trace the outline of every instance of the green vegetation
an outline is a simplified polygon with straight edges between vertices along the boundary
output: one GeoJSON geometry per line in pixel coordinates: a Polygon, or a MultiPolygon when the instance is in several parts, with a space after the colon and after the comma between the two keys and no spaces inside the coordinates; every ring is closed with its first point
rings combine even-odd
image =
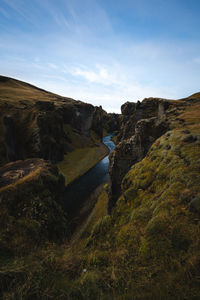
{"type": "Polygon", "coordinates": [[[97,147],[89,147],[79,148],[70,153],[66,155],[63,161],[57,164],[57,165],[60,170],[65,176],[67,185],[84,174],[95,165],[99,161],[108,154],[108,150],[106,146],[102,144],[101,144],[97,147]]]}
{"type": "MultiPolygon", "coordinates": [[[[200,242],[199,238],[200,228],[200,192],[199,188],[200,178],[200,107],[198,103],[186,106],[170,123],[170,130],[154,142],[144,159],[133,166],[125,176],[122,183],[122,193],[110,216],[106,215],[108,196],[106,187],[99,197],[96,205],[79,239],[73,243],[63,240],[59,243],[53,239],[42,238],[42,244],[36,242],[36,238],[40,237],[41,220],[44,215],[50,230],[45,233],[51,232],[55,229],[51,224],[52,216],[59,215],[54,223],[58,222],[61,217],[57,206],[51,205],[52,201],[46,201],[51,195],[44,190],[37,199],[34,191],[42,191],[41,179],[39,175],[33,183],[33,190],[24,186],[25,182],[21,182],[25,195],[20,192],[17,184],[10,186],[15,192],[7,203],[4,197],[1,213],[1,219],[0,244],[1,248],[0,273],[1,298],[6,300],[17,299],[83,299],[150,300],[178,299],[191,300],[200,299],[200,242]],[[44,213],[37,218],[30,217],[30,222],[12,215],[8,210],[10,202],[20,204],[22,199],[23,205],[28,204],[27,215],[35,216],[31,210],[36,207],[36,214],[40,202],[45,206],[44,213]]],[[[81,173],[97,157],[97,147],[90,147],[76,150],[69,154],[59,166],[69,182],[78,177],[81,173]]],[[[54,176],[47,176],[51,186],[55,186],[56,181],[54,176]]],[[[14,210],[15,214],[23,211],[22,207],[17,205],[14,210]]],[[[103,150],[99,152],[99,158],[103,155],[103,150]]]]}
{"type": "Polygon", "coordinates": [[[29,253],[31,248],[43,244],[43,242],[61,240],[67,233],[67,219],[61,207],[61,201],[59,201],[61,194],[64,189],[64,179],[62,175],[58,173],[54,167],[49,166],[41,160],[39,160],[38,165],[34,171],[16,181],[5,186],[0,189],[1,200],[0,223],[1,221],[0,232],[0,252],[5,255],[9,254],[12,256],[25,254],[29,253]]]}
{"type": "Polygon", "coordinates": [[[84,231],[83,238],[88,238],[91,233],[96,223],[102,218],[107,215],[108,193],[107,195],[107,192],[108,184],[106,184],[102,192],[98,198],[98,199],[92,213],[89,218],[89,223],[88,221],[87,226],[84,231]]]}
{"type": "Polygon", "coordinates": [[[199,251],[200,243],[197,237],[199,233],[199,185],[200,179],[199,170],[199,156],[200,150],[199,135],[200,131],[199,124],[199,106],[197,104],[196,108],[183,114],[186,125],[184,129],[175,129],[168,132],[153,144],[146,158],[132,168],[124,178],[122,186],[123,193],[110,217],[105,217],[98,221],[91,234],[88,243],[84,267],[88,270],[88,274],[81,277],[79,284],[79,291],[81,290],[84,299],[91,298],[109,299],[109,297],[115,299],[199,299],[200,295],[199,284],[199,270],[198,266],[200,261],[199,251]],[[193,135],[194,139],[188,139],[184,140],[188,134],[193,135]]]}

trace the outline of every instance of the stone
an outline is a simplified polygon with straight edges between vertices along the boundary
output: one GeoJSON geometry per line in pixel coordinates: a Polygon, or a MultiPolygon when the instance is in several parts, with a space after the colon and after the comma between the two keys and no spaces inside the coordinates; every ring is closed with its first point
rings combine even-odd
{"type": "Polygon", "coordinates": [[[186,136],[182,138],[182,141],[186,143],[195,142],[197,139],[197,137],[193,135],[189,134],[191,135],[186,135],[186,136]]]}

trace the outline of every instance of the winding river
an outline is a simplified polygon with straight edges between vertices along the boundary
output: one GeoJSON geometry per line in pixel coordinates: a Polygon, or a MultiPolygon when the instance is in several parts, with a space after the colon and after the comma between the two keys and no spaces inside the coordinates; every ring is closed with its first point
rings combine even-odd
{"type": "MultiPolygon", "coordinates": [[[[97,193],[98,187],[102,187],[102,185],[109,181],[109,175],[108,171],[109,167],[109,155],[108,155],[100,161],[91,169],[85,174],[68,186],[65,191],[65,207],[66,211],[70,212],[70,215],[75,215],[77,211],[79,211],[83,205],[87,200],[87,199],[92,198],[93,194],[97,193]]],[[[108,147],[109,153],[115,149],[115,145],[111,139],[113,136],[113,134],[109,134],[103,138],[102,142],[108,147]]]]}

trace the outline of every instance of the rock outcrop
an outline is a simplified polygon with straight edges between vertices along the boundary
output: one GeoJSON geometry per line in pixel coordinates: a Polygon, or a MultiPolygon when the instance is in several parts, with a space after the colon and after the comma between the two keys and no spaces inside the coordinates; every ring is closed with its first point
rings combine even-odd
{"type": "Polygon", "coordinates": [[[126,102],[121,108],[122,113],[121,120],[120,131],[118,135],[118,143],[114,152],[110,156],[110,169],[109,171],[111,180],[110,197],[108,205],[108,212],[110,213],[121,193],[121,186],[122,180],[125,175],[132,166],[143,159],[154,142],[168,130],[174,126],[172,122],[179,122],[182,127],[184,125],[183,121],[177,117],[180,111],[192,103],[188,100],[176,101],[159,98],[147,98],[140,102],[134,103],[126,102]]]}
{"type": "MultiPolygon", "coordinates": [[[[199,265],[200,259],[199,255],[200,247],[198,236],[200,220],[200,162],[199,158],[200,150],[200,93],[188,98],[177,101],[170,101],[166,110],[153,111],[143,119],[138,120],[133,127],[133,135],[121,140],[111,158],[111,177],[114,196],[119,195],[117,201],[109,204],[114,205],[111,214],[99,219],[92,229],[87,245],[87,249],[84,259],[84,267],[87,273],[84,277],[80,275],[76,290],[80,291],[83,280],[85,285],[82,289],[82,297],[93,296],[96,290],[95,297],[113,298],[126,299],[185,299],[200,298],[200,288],[198,284],[200,273],[199,265]],[[95,290],[96,285],[101,288],[95,290]]],[[[128,121],[135,120],[134,109],[128,121]]],[[[129,135],[128,128],[123,133],[129,135]]]]}
{"type": "Polygon", "coordinates": [[[105,132],[111,133],[115,132],[118,133],[120,128],[120,116],[121,116],[120,114],[112,113],[107,113],[109,114],[104,114],[103,123],[103,128],[107,131],[105,132]]]}
{"type": "Polygon", "coordinates": [[[117,125],[111,126],[110,124],[116,123],[111,115],[109,115],[100,107],[95,107],[89,104],[56,95],[37,88],[28,84],[12,79],[4,77],[0,77],[0,134],[0,166],[7,162],[28,158],[37,157],[56,162],[62,161],[67,153],[79,147],[86,147],[95,145],[97,141],[100,141],[103,135],[103,130],[105,126],[110,129],[114,129],[117,125]]]}
{"type": "Polygon", "coordinates": [[[148,119],[152,117],[157,117],[161,118],[164,114],[164,113],[172,104],[170,100],[167,100],[159,98],[145,98],[142,102],[138,101],[137,103],[127,102],[126,103],[122,105],[121,110],[122,113],[121,118],[121,126],[120,133],[118,136],[118,141],[126,139],[130,137],[135,134],[135,127],[138,121],[142,119],[148,119]]]}
{"type": "Polygon", "coordinates": [[[6,253],[5,246],[9,252],[16,251],[14,252],[29,250],[31,245],[40,244],[46,241],[60,241],[67,236],[68,222],[67,217],[62,209],[63,203],[63,196],[65,185],[65,181],[63,175],[58,171],[57,167],[41,159],[34,158],[21,161],[11,162],[3,166],[0,170],[0,200],[1,206],[0,221],[1,219],[0,234],[1,238],[0,245],[0,253],[6,253]]]}

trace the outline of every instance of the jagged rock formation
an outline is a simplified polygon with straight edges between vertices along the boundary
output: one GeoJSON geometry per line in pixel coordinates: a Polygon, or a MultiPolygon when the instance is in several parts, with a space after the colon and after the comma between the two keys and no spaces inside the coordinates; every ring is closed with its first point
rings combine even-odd
{"type": "Polygon", "coordinates": [[[138,101],[137,103],[126,102],[126,103],[122,105],[121,109],[122,113],[121,120],[121,128],[120,132],[118,136],[118,141],[126,139],[130,137],[135,134],[135,127],[138,121],[142,119],[148,119],[152,117],[159,117],[159,118],[163,117],[164,113],[172,103],[169,100],[157,98],[145,98],[142,102],[138,101]]]}
{"type": "MultiPolygon", "coordinates": [[[[120,190],[113,190],[118,193],[118,198],[110,214],[100,219],[93,228],[87,243],[87,253],[84,258],[84,268],[88,271],[85,276],[79,276],[79,281],[76,287],[77,292],[81,290],[79,297],[101,297],[105,299],[109,298],[130,299],[196,299],[200,298],[199,278],[200,274],[199,264],[200,260],[199,252],[200,244],[198,237],[200,217],[200,191],[199,187],[200,177],[200,93],[185,99],[169,102],[168,108],[162,113],[163,117],[155,116],[159,110],[151,112],[149,118],[138,120],[133,127],[133,135],[121,141],[116,148],[116,151],[111,158],[112,166],[111,173],[115,186],[120,185],[120,190]],[[122,174],[118,175],[121,169],[122,174]]],[[[134,120],[134,109],[128,121],[134,120]]],[[[154,102],[161,102],[155,98],[154,102]]]]}
{"type": "Polygon", "coordinates": [[[109,170],[111,181],[110,199],[108,205],[108,212],[110,213],[121,193],[121,187],[122,179],[131,167],[131,166],[140,161],[145,157],[150,147],[156,139],[163,135],[168,130],[174,126],[173,123],[175,119],[178,122],[183,125],[183,120],[177,118],[177,116],[181,110],[192,104],[191,100],[174,101],[160,98],[147,98],[140,102],[134,103],[126,102],[121,108],[122,113],[120,131],[118,135],[118,143],[115,150],[110,157],[110,170],[109,170]]]}
{"type": "Polygon", "coordinates": [[[37,88],[26,83],[9,78],[1,76],[0,81],[0,165],[8,161],[12,161],[34,157],[38,157],[55,162],[62,161],[65,154],[79,147],[96,145],[94,144],[103,137],[103,129],[112,118],[100,107],[95,107],[89,104],[56,95],[37,88]]]}
{"type": "Polygon", "coordinates": [[[104,124],[103,126],[108,133],[118,132],[120,128],[120,115],[115,113],[107,113],[109,114],[105,114],[103,120],[103,124],[104,124]]]}
{"type": "MultiPolygon", "coordinates": [[[[87,229],[74,242],[73,247],[66,243],[58,246],[48,244],[29,252],[27,256],[23,255],[24,248],[18,232],[23,233],[24,221],[15,222],[12,215],[8,219],[4,209],[1,210],[2,218],[3,231],[7,238],[1,246],[8,255],[2,262],[0,269],[1,297],[7,299],[45,299],[49,298],[74,299],[154,299],[158,300],[169,299],[200,299],[200,287],[199,283],[200,273],[200,242],[198,238],[200,226],[200,162],[199,158],[200,148],[200,92],[185,99],[174,101],[159,99],[147,99],[138,106],[148,107],[148,114],[143,111],[137,112],[136,105],[129,104],[128,112],[132,110],[128,119],[129,127],[125,121],[127,111],[125,105],[118,145],[115,152],[111,157],[113,181],[121,185],[120,190],[115,190],[119,196],[110,214],[98,211],[92,215],[94,222],[91,227],[86,224],[87,229]],[[9,257],[8,240],[14,250],[17,243],[18,255],[9,257]],[[17,224],[16,231],[12,228],[17,224]],[[123,174],[117,174],[121,169],[123,174]]],[[[107,197],[107,186],[98,204],[98,209],[102,210],[102,201],[106,207],[107,197]]],[[[26,226],[27,237],[34,234],[37,223],[32,223],[30,227],[26,226]]],[[[21,172],[13,173],[12,180],[20,176],[21,172]]]]}

